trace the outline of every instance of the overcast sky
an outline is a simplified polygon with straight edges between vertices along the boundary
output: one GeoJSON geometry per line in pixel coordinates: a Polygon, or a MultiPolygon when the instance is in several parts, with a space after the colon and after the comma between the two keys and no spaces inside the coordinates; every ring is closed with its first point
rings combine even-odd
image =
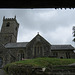
{"type": "Polygon", "coordinates": [[[73,30],[72,29],[74,25],[75,27],[75,9],[65,9],[67,10],[63,9],[62,10],[60,9],[51,9],[45,8],[47,9],[42,8],[44,9],[38,8],[40,9],[0,9],[0,27],[2,26],[3,16],[5,16],[7,18],[14,18],[15,14],[16,16],[16,18],[19,24],[19,29],[17,41],[20,42],[28,42],[37,35],[37,32],[39,32],[39,34],[45,38],[49,43],[54,44],[69,44],[73,45],[74,43],[72,42],[73,38],[73,33],[72,35],[73,30]]]}

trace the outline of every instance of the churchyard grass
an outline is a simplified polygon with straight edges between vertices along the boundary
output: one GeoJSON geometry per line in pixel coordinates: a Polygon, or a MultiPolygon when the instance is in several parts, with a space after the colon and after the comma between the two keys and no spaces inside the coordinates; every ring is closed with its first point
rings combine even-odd
{"type": "Polygon", "coordinates": [[[70,64],[75,63],[75,59],[63,59],[53,58],[43,57],[45,58],[41,58],[29,59],[15,62],[11,63],[14,64],[23,64],[35,66],[43,67],[47,67],[49,65],[57,65],[55,66],[60,65],[66,65],[70,64]]]}

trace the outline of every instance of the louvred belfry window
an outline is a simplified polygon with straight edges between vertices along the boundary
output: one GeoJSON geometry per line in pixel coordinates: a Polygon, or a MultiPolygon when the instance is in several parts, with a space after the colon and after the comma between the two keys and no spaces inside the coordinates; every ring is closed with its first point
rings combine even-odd
{"type": "Polygon", "coordinates": [[[10,26],[10,22],[9,21],[6,25],[6,27],[9,27],[10,26]]]}

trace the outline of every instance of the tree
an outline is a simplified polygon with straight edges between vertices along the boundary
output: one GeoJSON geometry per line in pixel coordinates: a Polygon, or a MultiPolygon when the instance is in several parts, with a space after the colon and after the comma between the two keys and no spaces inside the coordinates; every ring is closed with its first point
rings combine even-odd
{"type": "Polygon", "coordinates": [[[72,31],[73,29],[73,35],[74,39],[73,37],[73,42],[75,42],[75,27],[74,25],[72,31]]]}

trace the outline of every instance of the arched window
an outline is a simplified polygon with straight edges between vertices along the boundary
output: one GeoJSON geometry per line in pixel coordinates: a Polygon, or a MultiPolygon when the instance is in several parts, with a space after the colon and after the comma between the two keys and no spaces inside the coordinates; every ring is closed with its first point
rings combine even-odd
{"type": "Polygon", "coordinates": [[[10,26],[10,22],[7,22],[6,27],[9,27],[10,26]]]}
{"type": "Polygon", "coordinates": [[[34,50],[34,57],[38,57],[43,56],[43,51],[42,44],[39,42],[35,45],[34,50]]]}
{"type": "Polygon", "coordinates": [[[70,52],[66,52],[66,58],[69,59],[70,57],[70,52]]]}

